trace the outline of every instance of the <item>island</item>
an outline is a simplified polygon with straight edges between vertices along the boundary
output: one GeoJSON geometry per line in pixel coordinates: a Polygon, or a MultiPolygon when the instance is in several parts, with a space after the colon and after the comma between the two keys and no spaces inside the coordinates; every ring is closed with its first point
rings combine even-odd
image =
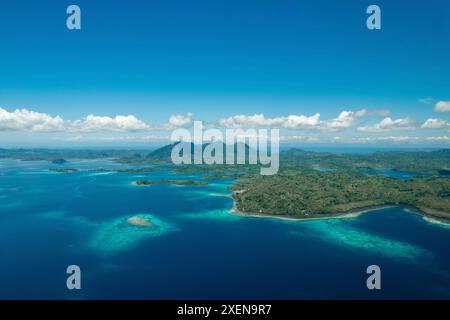
{"type": "Polygon", "coordinates": [[[138,186],[155,185],[169,185],[190,186],[197,186],[208,185],[208,181],[187,180],[140,180],[133,183],[138,186]]]}
{"type": "Polygon", "coordinates": [[[63,173],[71,173],[78,172],[81,170],[74,168],[53,168],[49,169],[49,171],[63,173]]]}
{"type": "Polygon", "coordinates": [[[60,159],[55,159],[51,161],[53,164],[63,164],[67,163],[67,160],[66,160],[62,158],[58,158],[60,159]]]}
{"type": "Polygon", "coordinates": [[[278,175],[267,177],[256,175],[240,179],[232,186],[235,212],[242,214],[255,215],[266,215],[280,217],[299,218],[326,217],[353,214],[388,206],[401,206],[409,209],[413,212],[420,213],[437,218],[450,219],[450,178],[435,174],[405,179],[382,174],[368,173],[349,168],[342,168],[331,171],[301,170],[292,170],[286,167],[278,175]]]}

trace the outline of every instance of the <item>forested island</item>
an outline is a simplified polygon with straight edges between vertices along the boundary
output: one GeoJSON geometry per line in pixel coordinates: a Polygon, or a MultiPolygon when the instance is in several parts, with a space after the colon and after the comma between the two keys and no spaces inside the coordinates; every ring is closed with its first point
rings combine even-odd
{"type": "Polygon", "coordinates": [[[378,152],[371,154],[336,154],[308,152],[296,149],[292,149],[280,154],[280,172],[274,176],[263,176],[252,174],[240,179],[232,186],[236,211],[246,214],[286,216],[293,218],[306,218],[345,214],[349,212],[361,211],[384,206],[399,205],[438,218],[450,219],[450,180],[446,169],[450,163],[450,150],[422,151],[402,151],[378,152]]]}
{"type": "Polygon", "coordinates": [[[170,185],[189,186],[193,186],[208,185],[208,182],[204,181],[190,180],[139,180],[141,181],[137,181],[134,183],[138,186],[157,185],[165,185],[163,184],[170,185]]]}
{"type": "Polygon", "coordinates": [[[336,214],[388,205],[400,205],[417,209],[432,216],[443,218],[450,218],[450,178],[435,176],[422,177],[406,180],[379,175],[364,174],[352,171],[340,170],[332,172],[326,172],[300,171],[295,173],[289,172],[283,172],[273,177],[255,177],[239,180],[233,187],[236,191],[233,195],[236,207],[240,212],[249,213],[305,217],[336,214]]]}

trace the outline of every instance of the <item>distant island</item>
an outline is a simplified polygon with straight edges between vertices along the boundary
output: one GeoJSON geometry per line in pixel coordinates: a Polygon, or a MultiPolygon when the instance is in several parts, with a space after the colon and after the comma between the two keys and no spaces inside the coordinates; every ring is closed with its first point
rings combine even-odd
{"type": "Polygon", "coordinates": [[[68,173],[78,172],[81,170],[74,168],[59,168],[55,169],[51,168],[52,169],[48,169],[53,172],[68,173]]]}
{"type": "Polygon", "coordinates": [[[55,172],[63,172],[61,173],[67,172],[89,172],[93,173],[106,172],[130,173],[146,173],[164,170],[160,168],[148,167],[144,167],[142,168],[123,168],[115,169],[93,168],[89,169],[67,168],[51,168],[48,170],[55,172]]]}
{"type": "Polygon", "coordinates": [[[58,159],[57,159],[50,161],[54,164],[63,164],[67,163],[67,160],[66,160],[62,158],[58,159]]]}
{"type": "Polygon", "coordinates": [[[162,185],[166,184],[170,185],[189,186],[204,185],[208,185],[207,181],[187,180],[154,180],[156,181],[150,180],[139,180],[141,181],[137,181],[134,183],[138,186],[155,185],[162,185]]]}

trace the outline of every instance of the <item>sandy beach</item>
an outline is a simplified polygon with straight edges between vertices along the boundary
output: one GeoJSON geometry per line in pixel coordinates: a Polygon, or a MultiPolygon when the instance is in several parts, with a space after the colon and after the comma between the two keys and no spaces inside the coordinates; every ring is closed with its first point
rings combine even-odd
{"type": "MultiPolygon", "coordinates": [[[[448,227],[450,227],[450,220],[434,217],[414,207],[402,205],[376,205],[352,209],[348,211],[331,214],[301,216],[294,215],[257,213],[246,213],[241,211],[237,208],[233,192],[230,196],[233,200],[233,205],[229,212],[234,215],[245,217],[267,218],[291,221],[307,221],[329,219],[340,219],[357,218],[363,214],[379,210],[396,207],[401,207],[406,212],[420,215],[426,221],[430,223],[448,227]]],[[[239,190],[238,192],[243,192],[243,190],[239,190]]]]}

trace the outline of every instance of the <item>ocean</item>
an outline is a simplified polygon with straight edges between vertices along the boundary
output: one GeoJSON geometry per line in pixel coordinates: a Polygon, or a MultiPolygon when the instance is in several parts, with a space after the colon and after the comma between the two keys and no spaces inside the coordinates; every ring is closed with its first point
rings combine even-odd
{"type": "Polygon", "coordinates": [[[164,185],[137,186],[132,183],[137,180],[181,179],[202,180],[201,174],[183,175],[164,170],[146,173],[104,172],[53,172],[48,169],[65,167],[90,169],[124,167],[109,160],[71,160],[63,166],[43,161],[28,162],[4,159],[0,163],[0,299],[446,299],[450,298],[450,228],[425,221],[422,216],[406,212],[400,207],[376,210],[355,218],[306,221],[287,221],[269,218],[243,217],[229,214],[232,203],[229,188],[233,180],[207,179],[209,186],[186,186],[164,185]],[[81,270],[81,290],[68,290],[66,286],[68,265],[78,265],[81,270]],[[381,290],[368,290],[366,286],[368,265],[378,265],[381,270],[381,290]],[[136,215],[149,219],[158,228],[150,229],[128,225],[127,219],[136,215]]]}

